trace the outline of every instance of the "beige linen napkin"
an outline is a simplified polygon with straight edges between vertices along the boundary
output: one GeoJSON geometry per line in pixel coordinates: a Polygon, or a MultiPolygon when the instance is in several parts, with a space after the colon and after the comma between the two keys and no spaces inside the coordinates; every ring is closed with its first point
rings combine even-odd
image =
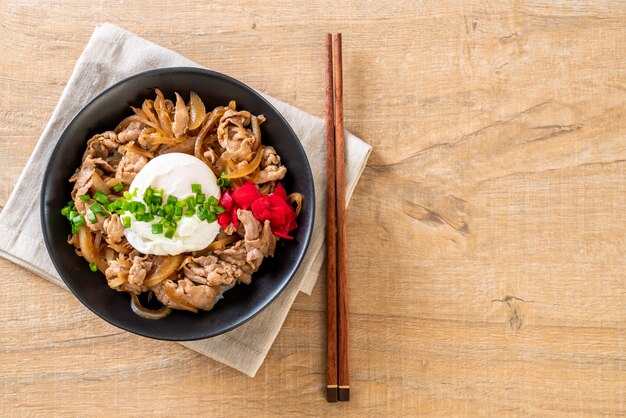
{"type": "MultiPolygon", "coordinates": [[[[96,29],[78,61],[57,105],[13,191],[0,217],[0,255],[28,269],[58,285],[64,286],[50,260],[43,241],[39,213],[39,199],[33,201],[33,195],[38,197],[46,164],[61,134],[71,119],[87,102],[109,86],[131,75],[156,68],[199,65],[172,51],[154,44],[111,24],[104,24],[96,29]]],[[[310,294],[319,275],[324,256],[325,196],[324,121],[269,96],[265,96],[281,113],[293,128],[304,146],[314,175],[317,210],[311,242],[304,260],[295,277],[277,299],[260,314],[245,324],[225,334],[204,340],[181,343],[187,347],[252,376],[256,374],[280,329],[299,290],[310,294]]],[[[354,135],[347,134],[347,195],[349,199],[372,148],[354,135]]]]}

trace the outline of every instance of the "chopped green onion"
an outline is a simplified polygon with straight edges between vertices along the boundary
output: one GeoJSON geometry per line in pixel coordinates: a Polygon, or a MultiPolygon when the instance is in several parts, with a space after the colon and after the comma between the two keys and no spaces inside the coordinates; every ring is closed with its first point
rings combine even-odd
{"type": "Polygon", "coordinates": [[[129,209],[131,213],[142,214],[146,213],[146,206],[141,202],[137,201],[134,201],[130,202],[130,209],[129,209]]]}
{"type": "Polygon", "coordinates": [[[154,216],[153,215],[149,213],[144,213],[146,214],[138,214],[134,217],[136,217],[137,221],[144,222],[150,222],[154,220],[154,216]]]}
{"type": "Polygon", "coordinates": [[[110,201],[107,196],[103,193],[99,191],[98,191],[93,195],[94,199],[102,204],[106,204],[110,203],[110,201]]]}
{"type": "MultiPolygon", "coordinates": [[[[87,194],[78,197],[85,202],[95,199],[94,203],[89,206],[86,216],[80,215],[75,207],[75,203],[71,201],[61,210],[61,214],[70,220],[73,234],[77,233],[78,229],[88,221],[94,224],[98,222],[98,214],[108,217],[111,212],[121,215],[132,213],[138,222],[147,222],[151,224],[153,234],[163,234],[171,240],[175,235],[178,224],[184,217],[190,217],[197,215],[200,220],[212,223],[217,220],[217,215],[225,213],[225,208],[219,205],[219,199],[215,196],[203,194],[201,184],[192,184],[192,191],[194,195],[181,200],[171,194],[164,203],[164,190],[149,187],[143,192],[142,201],[136,198],[139,189],[123,192],[124,198],[118,198],[110,199],[104,192],[96,191],[92,197],[87,194]],[[156,222],[154,217],[158,217],[156,222]]],[[[130,228],[133,218],[129,216],[121,216],[121,223],[126,228],[130,228]]],[[[122,192],[126,186],[120,182],[110,188],[117,193],[122,192]]],[[[227,186],[231,181],[222,177],[227,173],[223,173],[218,182],[218,186],[227,186]]]]}
{"type": "Polygon", "coordinates": [[[102,213],[103,211],[103,209],[101,205],[97,203],[94,203],[90,206],[90,210],[95,214],[102,213]]]}
{"type": "Polygon", "coordinates": [[[230,184],[231,180],[230,178],[226,178],[224,177],[228,175],[228,173],[224,171],[222,171],[220,179],[218,180],[218,186],[223,187],[228,187],[230,184]],[[221,182],[221,186],[219,183],[219,180],[222,180],[221,182]]]}
{"type": "Polygon", "coordinates": [[[69,201],[61,211],[61,214],[67,218],[71,225],[71,232],[73,235],[77,233],[80,227],[85,224],[85,220],[84,220],[83,216],[78,213],[75,207],[75,203],[73,201],[69,201]]]}
{"type": "Polygon", "coordinates": [[[89,262],[89,267],[92,272],[96,272],[98,270],[97,266],[95,262],[91,262],[90,264],[89,262]]]}
{"type": "Polygon", "coordinates": [[[87,213],[87,217],[89,221],[93,224],[97,223],[98,221],[96,214],[92,211],[88,211],[87,213]]]}
{"type": "Polygon", "coordinates": [[[166,227],[171,227],[176,228],[177,224],[177,222],[173,219],[166,218],[162,218],[159,222],[159,224],[161,224],[166,227]]]}
{"type": "Polygon", "coordinates": [[[217,186],[220,187],[224,187],[224,179],[222,178],[218,178],[216,182],[217,186]]]}

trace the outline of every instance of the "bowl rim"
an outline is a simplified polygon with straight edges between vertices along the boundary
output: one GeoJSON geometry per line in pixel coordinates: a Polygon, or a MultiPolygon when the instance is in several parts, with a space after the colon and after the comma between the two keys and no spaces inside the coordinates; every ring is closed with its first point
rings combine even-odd
{"type": "Polygon", "coordinates": [[[174,66],[154,69],[137,73],[116,82],[107,87],[87,102],[71,119],[62,132],[46,164],[40,192],[40,220],[46,249],[55,269],[72,294],[86,307],[100,318],[116,327],[134,334],[149,338],[166,341],[194,341],[213,337],[224,334],[246,323],[258,315],[274,302],[279,295],[284,291],[291,282],[301,266],[306,255],[311,241],[316,210],[314,179],[308,157],[298,136],[282,114],[261,93],[244,83],[232,77],[222,73],[204,68],[184,66],[174,66]],[[156,332],[145,330],[144,327],[136,328],[126,326],[124,322],[110,318],[95,309],[91,305],[74,287],[61,271],[62,263],[53,256],[52,234],[46,221],[46,201],[51,177],[47,175],[52,168],[52,162],[56,157],[67,133],[86,111],[97,104],[101,98],[120,85],[137,78],[163,74],[180,75],[186,73],[194,73],[219,79],[248,91],[257,99],[275,112],[280,120],[295,139],[295,145],[305,158],[305,174],[310,180],[312,195],[310,200],[311,208],[311,216],[304,226],[307,232],[303,239],[302,250],[295,263],[289,267],[289,276],[281,287],[276,289],[273,293],[261,306],[246,314],[234,324],[215,332],[204,333],[198,332],[190,336],[181,337],[171,336],[161,336],[156,332]]]}

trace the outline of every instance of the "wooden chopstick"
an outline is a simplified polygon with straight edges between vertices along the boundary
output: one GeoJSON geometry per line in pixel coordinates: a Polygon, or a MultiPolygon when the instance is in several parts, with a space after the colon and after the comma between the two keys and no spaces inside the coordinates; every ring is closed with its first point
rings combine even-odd
{"type": "Polygon", "coordinates": [[[335,136],[334,113],[333,72],[332,39],[331,34],[326,34],[326,86],[325,90],[326,100],[326,173],[327,185],[326,189],[327,209],[326,239],[327,261],[327,402],[334,402],[338,401],[338,369],[337,346],[338,342],[337,329],[337,284],[336,211],[335,168],[335,136]]]}
{"type": "Polygon", "coordinates": [[[341,43],[341,34],[326,34],[326,117],[327,215],[326,237],[327,245],[327,402],[349,401],[348,336],[347,250],[346,224],[345,175],[345,145],[343,115],[342,52],[341,43]]]}
{"type": "Polygon", "coordinates": [[[337,227],[337,281],[338,315],[337,325],[338,343],[338,401],[349,401],[350,396],[348,352],[348,295],[347,242],[346,208],[345,187],[345,150],[343,104],[342,47],[341,33],[333,34],[333,72],[334,94],[335,148],[335,167],[337,227]]]}

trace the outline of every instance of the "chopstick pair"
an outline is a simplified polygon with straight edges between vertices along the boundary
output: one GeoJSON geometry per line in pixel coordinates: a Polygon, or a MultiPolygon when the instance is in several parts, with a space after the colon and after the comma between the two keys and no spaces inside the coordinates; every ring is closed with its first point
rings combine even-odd
{"type": "Polygon", "coordinates": [[[326,233],[327,245],[327,396],[327,402],[348,401],[350,396],[348,361],[348,313],[347,268],[346,208],[345,193],[345,151],[343,107],[342,58],[341,33],[326,35],[326,121],[327,221],[326,233]]]}

